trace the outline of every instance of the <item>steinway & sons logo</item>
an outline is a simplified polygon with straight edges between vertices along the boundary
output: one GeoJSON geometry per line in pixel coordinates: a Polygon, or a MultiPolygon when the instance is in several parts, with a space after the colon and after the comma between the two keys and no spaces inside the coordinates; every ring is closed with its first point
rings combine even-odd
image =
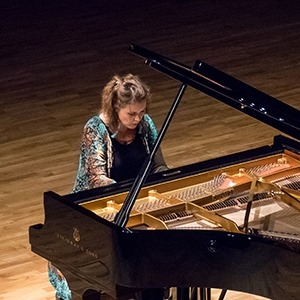
{"type": "Polygon", "coordinates": [[[80,240],[80,234],[78,229],[77,228],[73,228],[73,239],[77,242],[81,241],[80,240]]]}
{"type": "Polygon", "coordinates": [[[70,245],[88,255],[95,258],[98,258],[98,255],[87,248],[79,244],[79,243],[81,239],[80,232],[78,228],[74,227],[73,229],[72,236],[73,239],[71,239],[59,233],[56,233],[56,237],[60,240],[70,245]]]}

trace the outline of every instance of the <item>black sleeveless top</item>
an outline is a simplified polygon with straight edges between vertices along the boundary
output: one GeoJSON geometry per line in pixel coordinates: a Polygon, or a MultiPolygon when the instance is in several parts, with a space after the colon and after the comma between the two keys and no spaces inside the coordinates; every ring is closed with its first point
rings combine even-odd
{"type": "Polygon", "coordinates": [[[147,156],[147,152],[142,140],[141,136],[137,134],[134,140],[129,144],[122,144],[118,142],[115,138],[112,138],[112,142],[114,157],[113,164],[110,175],[111,178],[118,182],[129,179],[134,178],[137,176],[147,156]]]}

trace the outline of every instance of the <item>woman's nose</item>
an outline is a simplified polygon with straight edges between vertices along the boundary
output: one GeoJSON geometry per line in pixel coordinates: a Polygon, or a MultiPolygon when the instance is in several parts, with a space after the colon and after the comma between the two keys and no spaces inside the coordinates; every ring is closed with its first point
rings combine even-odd
{"type": "Polygon", "coordinates": [[[140,121],[142,119],[143,115],[141,114],[136,114],[134,117],[134,119],[140,121]]]}

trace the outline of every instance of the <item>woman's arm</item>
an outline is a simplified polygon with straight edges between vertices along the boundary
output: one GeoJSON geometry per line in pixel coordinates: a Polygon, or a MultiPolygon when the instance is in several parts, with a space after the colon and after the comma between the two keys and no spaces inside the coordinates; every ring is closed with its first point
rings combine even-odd
{"type": "Polygon", "coordinates": [[[90,189],[111,184],[116,182],[114,180],[108,177],[108,162],[109,158],[108,148],[109,139],[108,135],[100,132],[94,128],[90,127],[86,127],[83,134],[82,143],[85,154],[86,160],[86,164],[85,168],[87,173],[88,181],[88,185],[90,189]]]}
{"type": "Polygon", "coordinates": [[[154,156],[154,161],[153,166],[151,170],[151,173],[155,173],[164,171],[169,169],[169,168],[166,163],[164,157],[162,153],[161,148],[159,148],[156,153],[155,158],[154,156]]]}
{"type": "Polygon", "coordinates": [[[81,191],[115,183],[113,179],[109,178],[108,170],[111,166],[112,156],[109,137],[105,126],[98,117],[95,117],[89,120],[84,128],[81,140],[81,152],[79,160],[79,165],[76,180],[74,185],[73,192],[81,191]]]}

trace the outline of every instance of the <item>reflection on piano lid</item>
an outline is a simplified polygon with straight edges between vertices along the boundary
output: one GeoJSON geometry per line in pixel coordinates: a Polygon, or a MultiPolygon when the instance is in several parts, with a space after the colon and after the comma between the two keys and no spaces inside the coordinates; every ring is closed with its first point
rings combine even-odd
{"type": "MultiPolygon", "coordinates": [[[[136,181],[121,182],[114,185],[63,196],[47,191],[44,196],[45,223],[30,226],[29,233],[32,251],[53,263],[65,276],[72,291],[73,299],[100,300],[100,291],[116,299],[123,299],[142,289],[166,287],[209,287],[242,291],[274,299],[299,299],[300,288],[300,142],[283,136],[275,136],[273,145],[258,148],[146,176],[134,199],[128,198],[136,181]],[[120,226],[115,219],[129,202],[125,226],[120,226]]],[[[147,56],[148,64],[179,80],[210,93],[217,99],[225,97],[233,106],[241,101],[234,99],[231,95],[250,95],[260,96],[268,105],[275,100],[202,63],[192,71],[179,63],[133,45],[133,51],[147,56]],[[203,74],[198,72],[203,65],[203,74]]],[[[275,126],[294,137],[299,138],[299,112],[291,107],[289,116],[283,116],[287,121],[282,128],[276,112],[272,110],[272,115],[265,114],[268,124],[273,123],[269,119],[277,119],[275,126]]],[[[259,119],[263,117],[247,105],[246,111],[259,119]]],[[[282,106],[277,99],[276,106],[282,106]]]]}

